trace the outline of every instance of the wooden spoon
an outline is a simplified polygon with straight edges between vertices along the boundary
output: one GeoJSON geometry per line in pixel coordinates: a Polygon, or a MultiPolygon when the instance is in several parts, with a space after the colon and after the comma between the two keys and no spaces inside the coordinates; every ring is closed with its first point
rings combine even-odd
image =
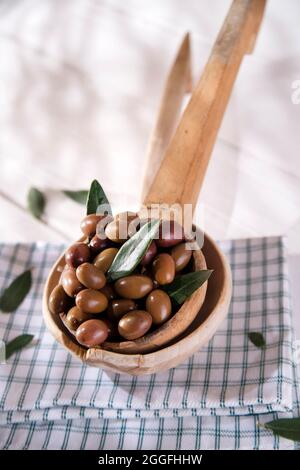
{"type": "MultiPolygon", "coordinates": [[[[261,21],[265,4],[265,0],[234,0],[216,41],[207,64],[168,148],[144,202],[148,207],[152,204],[181,204],[191,203],[194,210],[203,181],[208,163],[216,137],[243,55],[251,49],[261,21]]],[[[125,355],[94,348],[86,350],[72,342],[57,319],[52,316],[48,308],[50,289],[58,281],[57,268],[62,260],[60,259],[50,274],[45,287],[43,306],[44,318],[53,335],[70,350],[84,361],[98,366],[129,372],[125,355]]],[[[213,324],[209,323],[210,329],[197,327],[199,345],[203,343],[203,338],[208,341],[227,311],[231,294],[231,277],[227,262],[215,244],[207,237],[209,249],[205,254],[206,259],[217,260],[218,271],[215,275],[219,278],[221,272],[222,284],[218,283],[218,290],[210,295],[215,297],[209,301],[214,307],[213,324]]],[[[185,331],[187,325],[179,321],[176,328],[164,328],[157,334],[161,336],[160,345],[156,344],[153,336],[149,335],[149,341],[121,342],[109,347],[126,353],[150,351],[164,344],[162,335],[166,334],[166,343],[170,340],[171,332],[173,339],[185,331]]],[[[180,313],[181,320],[186,319],[181,310],[188,314],[189,324],[197,317],[200,303],[204,301],[203,293],[206,287],[202,286],[181,308],[174,317],[180,313]]],[[[171,367],[181,362],[186,355],[195,351],[195,339],[192,346],[186,341],[184,355],[183,351],[174,358],[174,345],[167,348],[172,356],[172,361],[165,360],[164,364],[171,367]]],[[[133,357],[137,366],[144,361],[141,354],[133,357]]],[[[159,362],[151,368],[151,372],[162,369],[159,362]]],[[[198,267],[203,260],[199,252],[194,255],[199,258],[198,267]]],[[[138,374],[136,367],[130,373],[138,374]]]]}
{"type": "MultiPolygon", "coordinates": [[[[190,202],[194,210],[203,181],[208,163],[220,124],[243,56],[253,45],[253,30],[258,31],[258,15],[261,19],[263,0],[236,0],[233,4],[214,46],[210,57],[200,80],[194,91],[174,136],[168,148],[144,202],[147,207],[156,204],[172,204],[176,203],[182,206],[190,202]]],[[[205,299],[206,283],[186,301],[176,315],[154,332],[134,341],[122,341],[118,343],[105,343],[102,348],[117,352],[128,353],[151,352],[183,333],[197,315],[205,299]]],[[[195,260],[200,257],[195,269],[205,269],[205,261],[201,252],[194,252],[195,260]]],[[[164,140],[161,136],[162,126],[158,126],[157,131],[159,138],[151,140],[155,144],[164,140]]],[[[190,51],[185,37],[185,50],[190,51]]],[[[157,151],[154,147],[154,158],[157,158],[157,151]]],[[[165,109],[165,99],[160,110],[165,109]]],[[[169,114],[165,111],[167,123],[169,114]]],[[[151,161],[151,150],[149,162],[151,161]]],[[[158,121],[162,121],[161,116],[158,121]]]]}

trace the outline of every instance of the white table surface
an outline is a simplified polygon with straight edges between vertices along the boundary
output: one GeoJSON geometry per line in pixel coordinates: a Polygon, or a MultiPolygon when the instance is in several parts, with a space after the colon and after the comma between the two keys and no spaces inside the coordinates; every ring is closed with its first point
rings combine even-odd
{"type": "MultiPolygon", "coordinates": [[[[7,0],[0,3],[0,181],[1,241],[67,241],[76,239],[83,208],[59,194],[59,189],[87,189],[93,177],[100,180],[116,209],[138,207],[141,188],[141,178],[146,145],[156,113],[165,77],[184,32],[191,32],[194,80],[199,76],[230,3],[228,0],[111,0],[7,0]],[[48,200],[44,222],[35,221],[26,210],[26,195],[29,187],[34,185],[45,191],[48,200]]],[[[293,87],[300,78],[300,2],[296,0],[270,0],[254,53],[245,57],[222,125],[199,201],[204,220],[197,221],[215,238],[226,238],[286,234],[287,238],[297,336],[300,340],[300,163],[300,105],[292,102],[293,87]]]]}

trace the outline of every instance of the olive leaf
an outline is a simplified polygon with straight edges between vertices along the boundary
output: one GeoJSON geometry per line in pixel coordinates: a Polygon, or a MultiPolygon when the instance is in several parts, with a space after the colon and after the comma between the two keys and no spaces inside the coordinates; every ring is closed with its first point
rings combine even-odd
{"type": "Polygon", "coordinates": [[[171,284],[166,285],[162,287],[168,294],[173,301],[178,305],[183,304],[187,298],[191,296],[205,281],[207,281],[213,271],[211,270],[202,270],[194,272],[183,275],[177,276],[171,284]]]}
{"type": "Polygon", "coordinates": [[[0,311],[7,313],[15,311],[22,302],[30,290],[32,282],[31,270],[27,270],[17,277],[3,292],[0,297],[0,311]]]}
{"type": "Polygon", "coordinates": [[[115,280],[128,275],[133,271],[143,257],[157,233],[159,228],[160,220],[154,220],[156,221],[151,221],[142,226],[139,231],[135,233],[132,237],[123,244],[114,259],[107,273],[110,280],[115,280]]]}
{"type": "Polygon", "coordinates": [[[32,215],[38,219],[42,216],[44,211],[45,205],[45,198],[42,192],[36,188],[35,187],[31,187],[29,191],[27,196],[27,200],[28,208],[32,215]]]}
{"type": "Polygon", "coordinates": [[[6,359],[8,359],[14,353],[28,345],[32,340],[34,336],[35,335],[27,334],[23,334],[19,336],[18,336],[6,344],[6,349],[5,347],[6,355],[6,359]]]}
{"type": "Polygon", "coordinates": [[[249,332],[248,335],[249,340],[257,347],[260,348],[264,348],[266,344],[266,342],[264,336],[259,332],[249,332]]]}
{"type": "Polygon", "coordinates": [[[295,441],[300,441],[300,417],[295,418],[284,418],[275,420],[262,424],[261,426],[272,431],[276,435],[295,441]]]}
{"type": "Polygon", "coordinates": [[[97,213],[101,212],[106,213],[112,215],[112,211],[107,197],[103,189],[97,180],[93,180],[88,194],[87,201],[87,215],[97,213]]]}
{"type": "Polygon", "coordinates": [[[87,202],[88,195],[89,191],[85,190],[79,190],[75,191],[69,190],[63,190],[62,192],[68,197],[74,201],[80,204],[85,205],[87,202]]]}

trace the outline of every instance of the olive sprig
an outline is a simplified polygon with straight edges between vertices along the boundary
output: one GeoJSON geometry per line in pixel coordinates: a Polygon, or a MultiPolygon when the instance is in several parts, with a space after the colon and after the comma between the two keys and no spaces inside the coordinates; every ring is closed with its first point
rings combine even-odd
{"type": "Polygon", "coordinates": [[[74,201],[80,204],[85,205],[86,205],[89,191],[85,190],[63,190],[62,193],[74,201]]]}
{"type": "Polygon", "coordinates": [[[264,337],[262,333],[253,331],[248,333],[248,337],[252,344],[261,349],[265,348],[266,344],[265,338],[264,337]]]}
{"type": "Polygon", "coordinates": [[[28,192],[27,197],[27,203],[28,209],[35,218],[40,219],[43,215],[46,203],[46,200],[44,195],[39,189],[35,187],[31,187],[28,192]]]}
{"type": "MultiPolygon", "coordinates": [[[[31,271],[32,270],[28,269],[15,278],[5,290],[1,293],[0,298],[0,311],[5,314],[14,312],[22,303],[29,292],[31,288],[32,284],[32,278],[31,271]]],[[[28,345],[33,339],[33,335],[23,334],[16,337],[12,340],[5,344],[5,358],[7,359],[14,353],[28,345]]]]}
{"type": "Polygon", "coordinates": [[[300,442],[300,417],[295,417],[293,418],[284,418],[276,419],[272,421],[264,423],[265,424],[259,423],[259,426],[269,430],[273,432],[274,434],[293,441],[300,442]]]}
{"type": "Polygon", "coordinates": [[[23,301],[29,292],[31,288],[32,282],[32,277],[31,270],[29,269],[24,272],[15,278],[11,283],[2,293],[0,297],[0,310],[4,313],[9,313],[15,311],[23,301]]]}
{"type": "Polygon", "coordinates": [[[177,276],[172,283],[167,285],[163,287],[163,290],[166,291],[175,304],[179,306],[183,304],[187,298],[188,298],[202,285],[208,280],[213,271],[214,270],[202,270],[193,272],[186,274],[177,276]]]}
{"type": "Polygon", "coordinates": [[[145,224],[130,238],[122,245],[115,257],[107,273],[109,281],[114,281],[120,278],[127,276],[132,273],[144,256],[157,233],[160,225],[160,220],[154,220],[145,224]]]}
{"type": "Polygon", "coordinates": [[[87,211],[87,215],[92,214],[104,213],[112,215],[112,210],[108,199],[101,185],[97,180],[93,180],[87,197],[87,205],[86,203],[87,211]]]}

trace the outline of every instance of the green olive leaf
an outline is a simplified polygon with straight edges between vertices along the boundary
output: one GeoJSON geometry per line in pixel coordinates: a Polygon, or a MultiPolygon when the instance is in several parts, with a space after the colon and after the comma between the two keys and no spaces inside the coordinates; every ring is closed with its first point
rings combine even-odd
{"type": "Polygon", "coordinates": [[[5,350],[6,352],[6,359],[8,359],[14,353],[28,345],[32,340],[34,336],[35,335],[27,334],[23,334],[19,336],[18,336],[6,344],[5,350]]]}
{"type": "Polygon", "coordinates": [[[88,194],[87,201],[87,215],[97,213],[106,213],[112,215],[111,207],[107,197],[103,189],[97,180],[93,180],[88,194]]]}
{"type": "Polygon", "coordinates": [[[26,296],[30,290],[32,284],[32,280],[31,271],[27,270],[17,277],[3,292],[0,297],[0,310],[5,313],[9,313],[15,311],[23,301],[26,296]]]}
{"type": "Polygon", "coordinates": [[[142,226],[133,236],[124,243],[113,260],[113,262],[108,271],[108,278],[113,281],[130,274],[140,262],[158,231],[160,220],[154,220],[156,221],[151,221],[142,226]]]}
{"type": "Polygon", "coordinates": [[[259,332],[249,332],[248,335],[249,340],[257,347],[260,348],[264,348],[266,344],[266,342],[264,336],[259,332]]]}
{"type": "Polygon", "coordinates": [[[186,299],[192,295],[194,291],[195,291],[208,280],[213,270],[202,270],[182,275],[176,277],[172,283],[161,287],[165,290],[173,301],[178,305],[180,305],[184,303],[186,299]]]}
{"type": "Polygon", "coordinates": [[[79,190],[75,191],[69,190],[63,190],[62,192],[68,197],[74,201],[80,204],[85,205],[87,202],[88,195],[89,191],[85,190],[79,190]]]}
{"type": "Polygon", "coordinates": [[[29,191],[27,196],[27,200],[28,208],[31,213],[35,218],[40,219],[44,212],[45,204],[45,198],[42,192],[33,186],[29,191]]]}
{"type": "Polygon", "coordinates": [[[270,429],[276,435],[295,441],[300,441],[300,416],[295,418],[284,418],[271,421],[263,424],[262,426],[267,429],[270,429]]]}

